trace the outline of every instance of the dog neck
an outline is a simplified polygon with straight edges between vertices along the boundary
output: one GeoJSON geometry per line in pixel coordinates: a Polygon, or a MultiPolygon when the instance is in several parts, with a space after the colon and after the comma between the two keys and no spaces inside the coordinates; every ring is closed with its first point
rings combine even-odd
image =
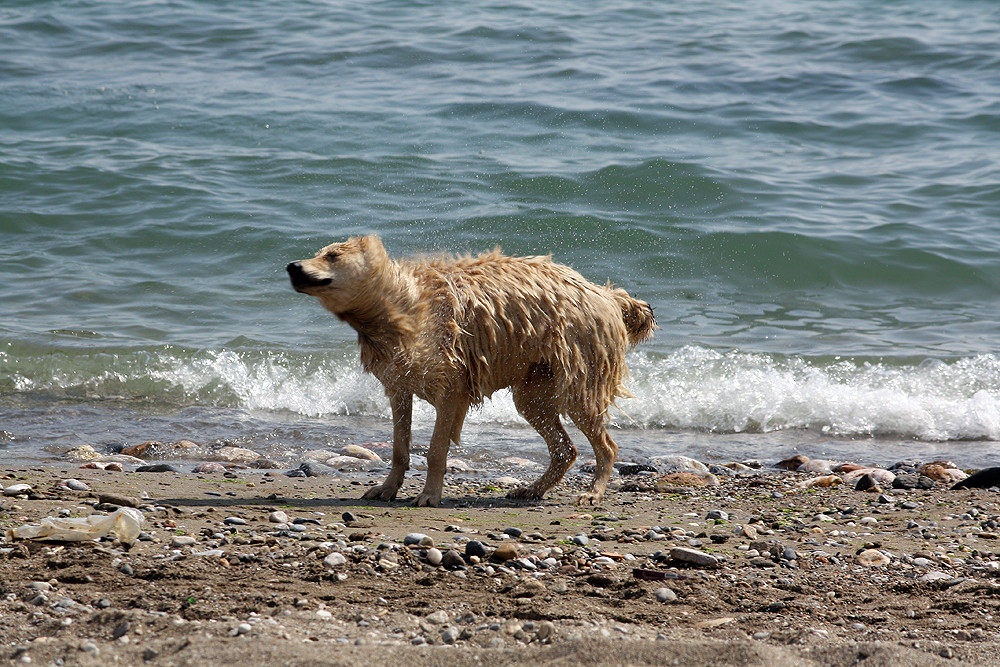
{"type": "Polygon", "coordinates": [[[410,291],[407,284],[399,275],[399,267],[393,263],[378,272],[371,281],[365,298],[356,299],[354,305],[341,312],[334,311],[335,315],[355,329],[362,351],[362,365],[370,370],[373,364],[391,359],[405,341],[412,339],[412,333],[417,327],[416,323],[421,309],[416,298],[410,291]]]}

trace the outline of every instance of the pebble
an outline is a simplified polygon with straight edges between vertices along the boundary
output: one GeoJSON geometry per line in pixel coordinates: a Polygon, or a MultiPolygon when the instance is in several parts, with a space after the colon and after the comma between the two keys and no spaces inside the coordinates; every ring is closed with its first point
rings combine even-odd
{"type": "Polygon", "coordinates": [[[286,524],[290,522],[290,518],[286,512],[279,510],[271,512],[268,516],[268,521],[272,523],[282,523],[286,524]]]}
{"type": "Polygon", "coordinates": [[[670,558],[702,567],[713,568],[718,566],[719,562],[716,557],[698,550],[682,547],[675,547],[670,550],[670,558]]]}
{"type": "Polygon", "coordinates": [[[427,535],[422,533],[418,533],[409,533],[404,537],[403,544],[407,546],[413,545],[420,546],[432,547],[434,543],[433,539],[427,535]]]}
{"type": "Polygon", "coordinates": [[[451,549],[444,553],[442,557],[442,565],[449,569],[465,567],[466,563],[459,552],[453,549],[451,549]]]}
{"type": "Polygon", "coordinates": [[[580,546],[589,546],[590,541],[587,535],[581,533],[574,536],[571,539],[572,542],[580,546]]]}
{"type": "Polygon", "coordinates": [[[657,600],[664,603],[668,602],[672,602],[677,600],[677,596],[675,592],[671,589],[666,587],[662,587],[657,589],[655,593],[657,600]]]}
{"type": "Polygon", "coordinates": [[[876,549],[866,549],[857,555],[855,559],[858,564],[868,567],[876,567],[890,564],[890,558],[876,549]]]}
{"type": "Polygon", "coordinates": [[[500,562],[506,562],[518,558],[519,554],[516,545],[511,542],[505,542],[497,547],[494,551],[491,557],[492,560],[500,562]]]}
{"type": "Polygon", "coordinates": [[[324,566],[332,568],[344,565],[348,562],[346,556],[338,552],[332,552],[323,559],[324,566]]]}
{"type": "Polygon", "coordinates": [[[729,514],[723,510],[712,510],[707,513],[706,518],[708,520],[714,520],[729,521],[729,514]]]}
{"type": "Polygon", "coordinates": [[[433,547],[427,550],[426,555],[428,563],[434,566],[438,566],[442,564],[443,560],[443,553],[438,549],[433,547]]]}
{"type": "Polygon", "coordinates": [[[203,474],[221,472],[225,472],[226,470],[225,466],[217,462],[204,462],[197,465],[192,471],[194,474],[203,474]]]}
{"type": "Polygon", "coordinates": [[[174,536],[171,541],[171,547],[177,548],[194,545],[197,541],[195,537],[189,536],[179,535],[181,536],[174,536]]]}
{"type": "Polygon", "coordinates": [[[240,517],[226,517],[223,522],[226,525],[247,525],[247,520],[240,517]]]}
{"type": "Polygon", "coordinates": [[[85,483],[79,480],[72,478],[61,481],[61,485],[72,490],[79,491],[90,491],[91,487],[85,483]]]}
{"type": "Polygon", "coordinates": [[[364,460],[378,462],[382,462],[383,460],[378,454],[371,450],[361,446],[351,444],[353,445],[347,445],[340,450],[341,455],[364,460]]]}
{"type": "Polygon", "coordinates": [[[477,540],[471,540],[466,544],[465,551],[465,555],[468,557],[474,557],[484,558],[488,554],[486,547],[482,543],[477,540]]]}

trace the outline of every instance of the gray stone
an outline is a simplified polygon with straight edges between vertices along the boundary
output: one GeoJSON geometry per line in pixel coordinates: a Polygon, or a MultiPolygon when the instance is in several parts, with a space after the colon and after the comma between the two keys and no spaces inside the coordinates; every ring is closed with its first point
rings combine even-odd
{"type": "Polygon", "coordinates": [[[723,510],[712,510],[707,513],[706,520],[715,520],[728,521],[729,517],[728,513],[723,510]]]}
{"type": "Polygon", "coordinates": [[[672,602],[677,600],[676,594],[669,588],[663,587],[656,590],[655,594],[657,599],[661,602],[672,602]]]}
{"type": "Polygon", "coordinates": [[[701,567],[713,568],[718,566],[719,562],[717,558],[709,554],[693,549],[681,547],[675,547],[670,550],[670,556],[672,559],[692,564],[701,567]]]}
{"type": "Polygon", "coordinates": [[[475,556],[483,559],[488,554],[486,547],[482,543],[477,540],[471,540],[466,544],[465,551],[466,557],[471,557],[475,556]]]}
{"type": "Polygon", "coordinates": [[[344,554],[337,552],[333,552],[324,558],[323,562],[324,566],[332,568],[344,565],[347,563],[347,559],[344,554]]]}

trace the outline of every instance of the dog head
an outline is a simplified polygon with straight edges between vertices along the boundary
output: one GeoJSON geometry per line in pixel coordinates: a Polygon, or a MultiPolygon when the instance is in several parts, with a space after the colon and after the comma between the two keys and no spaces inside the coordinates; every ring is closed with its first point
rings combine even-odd
{"type": "Polygon", "coordinates": [[[325,307],[335,313],[341,313],[350,310],[359,294],[371,285],[372,278],[390,262],[385,250],[378,236],[364,236],[351,238],[344,242],[329,245],[320,250],[312,259],[291,262],[286,267],[293,287],[296,291],[318,297],[325,307]]]}

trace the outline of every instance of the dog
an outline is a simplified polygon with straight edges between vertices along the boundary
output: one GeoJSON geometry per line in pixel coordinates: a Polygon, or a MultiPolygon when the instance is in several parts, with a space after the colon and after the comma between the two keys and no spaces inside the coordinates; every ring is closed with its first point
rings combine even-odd
{"type": "Polygon", "coordinates": [[[378,236],[360,236],[324,247],[313,258],[289,263],[286,267],[294,290],[318,298],[322,305],[357,331],[362,366],[382,383],[392,406],[393,448],[391,469],[385,481],[364,493],[364,499],[394,500],[409,469],[413,396],[429,402],[437,412],[427,458],[427,475],[423,491],[411,501],[416,506],[439,506],[450,443],[458,442],[467,411],[501,389],[510,387],[517,410],[548,444],[550,465],[535,482],[510,491],[508,498],[537,500],[561,480],[578,455],[560,418],[566,414],[589,439],[596,457],[596,472],[588,490],[579,496],[577,503],[601,503],[619,450],[604,426],[608,410],[617,399],[632,396],[623,384],[628,376],[625,351],[651,336],[657,327],[651,307],[621,289],[593,284],[569,267],[553,262],[550,256],[509,257],[496,250],[476,256],[435,256],[396,261],[390,258],[378,236]]]}

